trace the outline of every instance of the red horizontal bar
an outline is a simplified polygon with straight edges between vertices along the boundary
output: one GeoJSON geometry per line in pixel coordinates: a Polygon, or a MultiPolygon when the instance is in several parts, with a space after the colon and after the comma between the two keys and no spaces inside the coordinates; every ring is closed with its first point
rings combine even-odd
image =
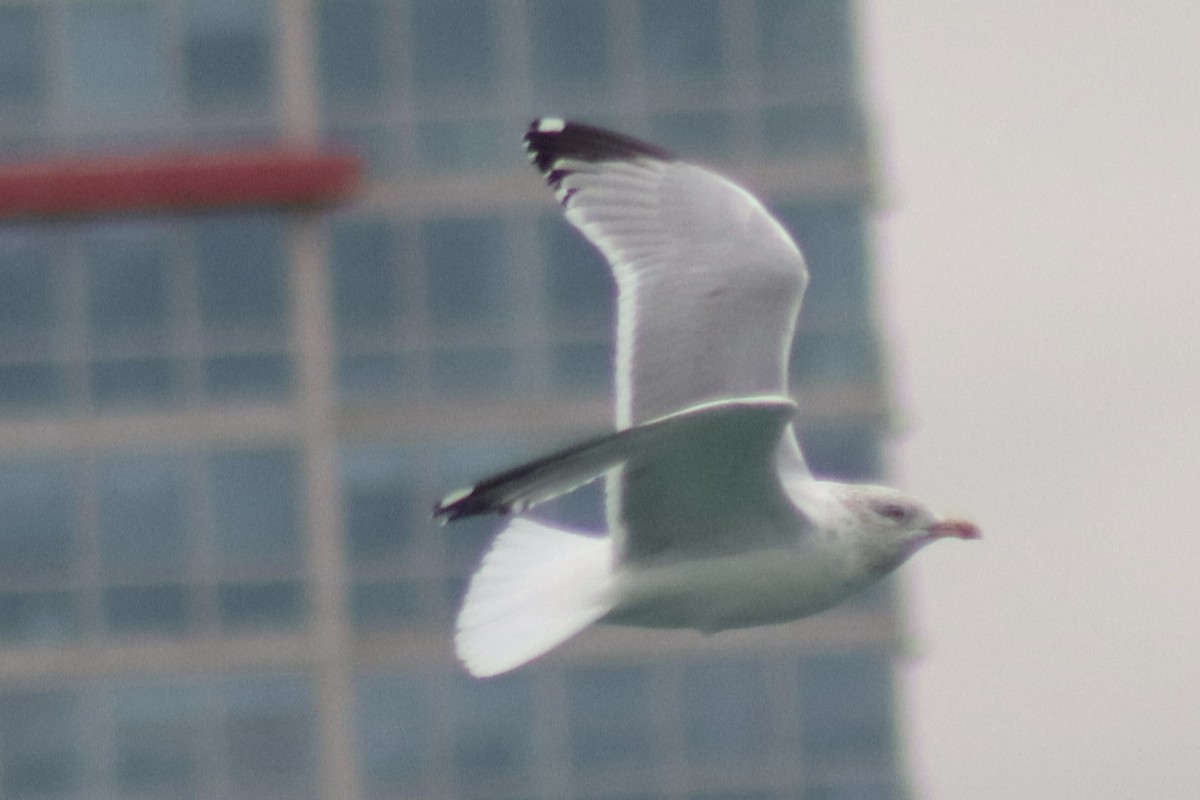
{"type": "Polygon", "coordinates": [[[362,169],[361,160],[350,153],[281,148],[207,153],[174,153],[134,156],[71,157],[0,166],[0,217],[84,215],[147,210],[194,210],[249,206],[323,205],[346,197],[357,187],[362,169]]]}

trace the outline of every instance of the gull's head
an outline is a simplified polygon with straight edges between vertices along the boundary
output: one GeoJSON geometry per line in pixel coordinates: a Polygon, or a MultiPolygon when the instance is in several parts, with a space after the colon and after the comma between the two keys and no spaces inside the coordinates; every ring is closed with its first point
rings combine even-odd
{"type": "Polygon", "coordinates": [[[868,570],[882,574],[891,571],[923,546],[939,539],[952,538],[967,540],[981,538],[976,525],[964,520],[945,518],[933,512],[921,501],[889,487],[841,484],[837,493],[847,514],[843,534],[856,546],[868,570]]]}

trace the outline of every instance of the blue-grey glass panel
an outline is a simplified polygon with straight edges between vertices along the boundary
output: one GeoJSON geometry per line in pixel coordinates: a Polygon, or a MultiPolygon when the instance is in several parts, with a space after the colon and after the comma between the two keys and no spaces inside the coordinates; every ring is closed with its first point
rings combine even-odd
{"type": "Polygon", "coordinates": [[[288,676],[266,676],[245,678],[229,681],[224,688],[226,706],[225,727],[225,758],[229,783],[238,796],[308,798],[316,796],[315,718],[311,688],[307,680],[288,676]]]}
{"type": "Polygon", "coordinates": [[[866,228],[861,207],[855,203],[846,202],[819,205],[785,204],[775,206],[778,217],[797,239],[809,267],[810,279],[799,324],[801,329],[826,327],[831,323],[842,325],[862,325],[870,321],[870,289],[866,228]]]}
{"type": "Polygon", "coordinates": [[[852,28],[849,18],[851,3],[826,0],[756,0],[756,24],[763,85],[769,89],[795,93],[797,86],[811,85],[818,80],[824,85],[848,88],[852,78],[852,28]]]}
{"type": "Polygon", "coordinates": [[[612,392],[614,363],[612,343],[608,341],[595,343],[554,345],[551,355],[552,383],[554,387],[570,393],[605,394],[612,392]]]}
{"type": "Polygon", "coordinates": [[[148,407],[166,404],[173,400],[176,393],[172,381],[171,362],[164,358],[148,358],[144,359],[127,359],[95,362],[90,368],[91,394],[96,405],[104,408],[125,407],[148,407]]]}
{"type": "Polygon", "coordinates": [[[270,333],[281,334],[285,331],[286,297],[286,258],[283,225],[281,218],[266,216],[212,217],[197,223],[195,243],[201,318],[207,332],[270,333]]]}
{"type": "Polygon", "coordinates": [[[910,796],[908,792],[890,783],[882,783],[869,781],[848,781],[840,783],[825,783],[810,785],[805,790],[801,800],[902,800],[910,796]]]}
{"type": "Polygon", "coordinates": [[[869,330],[801,331],[795,340],[790,359],[790,373],[797,384],[816,386],[831,386],[869,383],[878,378],[881,370],[881,357],[875,333],[869,330]]]}
{"type": "Polygon", "coordinates": [[[271,401],[283,399],[290,394],[292,387],[292,362],[290,356],[280,354],[221,356],[204,360],[204,381],[206,396],[216,400],[271,401]]]}
{"type": "Polygon", "coordinates": [[[224,585],[218,588],[218,612],[222,627],[228,630],[266,629],[297,627],[304,621],[307,610],[304,587],[297,581],[268,582],[224,585]]]}
{"type": "Polygon", "coordinates": [[[655,114],[650,122],[654,140],[669,143],[670,149],[678,153],[686,153],[689,159],[706,160],[726,159],[734,152],[734,139],[731,113],[723,112],[680,112],[655,114]]]}
{"type": "Polygon", "coordinates": [[[568,224],[558,215],[542,217],[538,225],[546,261],[546,281],[551,319],[560,332],[576,334],[589,331],[607,337],[611,333],[615,316],[615,285],[608,265],[600,254],[575,228],[568,224]]]}
{"type": "MultiPolygon", "coordinates": [[[[65,276],[59,265],[52,261],[50,251],[45,240],[39,241],[34,237],[17,234],[0,241],[0,346],[9,353],[16,349],[39,352],[47,351],[61,333],[63,312],[61,307],[65,276]]],[[[0,15],[6,9],[0,5],[0,15]]]]}
{"type": "Polygon", "coordinates": [[[799,692],[803,748],[810,756],[829,761],[853,761],[859,765],[885,767],[891,763],[893,748],[892,685],[889,657],[884,651],[854,651],[810,655],[801,659],[799,692]]]}
{"type": "Polygon", "coordinates": [[[297,509],[299,493],[296,457],[293,452],[272,450],[214,454],[209,461],[213,511],[219,562],[226,573],[252,573],[257,569],[295,569],[299,563],[302,537],[297,509]]]}
{"type": "Polygon", "coordinates": [[[612,82],[612,67],[611,36],[608,17],[610,5],[592,0],[533,0],[529,6],[528,20],[531,27],[533,76],[539,100],[552,105],[576,102],[579,95],[594,95],[607,92],[612,82]]]}
{"type": "Polygon", "coordinates": [[[72,638],[80,633],[80,598],[70,591],[0,593],[0,640],[8,642],[50,643],[72,638]]]}
{"type": "Polygon", "coordinates": [[[193,682],[155,681],[131,682],[116,686],[110,696],[113,720],[114,776],[119,797],[161,797],[186,798],[198,796],[204,777],[202,727],[199,723],[205,712],[205,693],[193,682]]]}
{"type": "Polygon", "coordinates": [[[77,522],[75,511],[77,471],[67,458],[53,460],[29,459],[7,459],[0,463],[0,560],[0,580],[35,581],[41,579],[63,579],[69,576],[78,555],[77,522]]]}
{"type": "Polygon", "coordinates": [[[0,783],[3,797],[15,800],[55,800],[80,797],[84,786],[84,744],[81,728],[80,699],[78,693],[67,689],[35,692],[8,691],[0,695],[0,783]]]}
{"type": "Polygon", "coordinates": [[[374,334],[390,332],[395,327],[404,307],[401,287],[397,269],[400,256],[399,232],[393,222],[383,219],[340,220],[334,224],[330,239],[330,275],[334,321],[337,332],[342,338],[354,333],[374,334]]]}
{"type": "Polygon", "coordinates": [[[503,301],[505,290],[504,224],[495,216],[430,219],[421,226],[429,297],[429,312],[435,326],[440,330],[455,331],[467,328],[493,327],[510,317],[512,311],[503,301]]]}
{"type": "Polygon", "coordinates": [[[516,162],[508,126],[491,120],[448,121],[436,121],[420,124],[417,131],[419,166],[441,172],[461,171],[479,171],[497,167],[511,168],[516,162]]]}
{"type": "Polygon", "coordinates": [[[119,587],[105,590],[103,601],[104,616],[107,630],[120,634],[128,633],[166,635],[183,633],[189,626],[189,603],[186,588],[179,586],[152,586],[148,587],[119,587]]]}
{"type": "Polygon", "coordinates": [[[425,776],[433,774],[438,768],[436,738],[430,734],[437,724],[433,699],[434,681],[430,676],[411,673],[384,673],[360,675],[356,680],[355,717],[360,767],[369,796],[392,797],[407,787],[411,788],[425,776]]]}
{"type": "Polygon", "coordinates": [[[535,759],[535,706],[532,673],[526,672],[502,676],[482,682],[460,673],[454,675],[454,757],[456,770],[465,784],[485,784],[491,781],[518,781],[530,778],[535,759]]]}
{"type": "Polygon", "coordinates": [[[604,479],[600,478],[555,499],[537,506],[533,514],[538,519],[547,521],[555,525],[580,532],[601,532],[605,530],[605,512],[604,479]]]}
{"type": "Polygon", "coordinates": [[[90,335],[97,346],[129,344],[154,347],[157,351],[169,347],[169,327],[173,317],[170,299],[168,255],[160,242],[131,239],[97,239],[84,244],[84,264],[87,275],[87,305],[90,335]]]}
{"type": "Polygon", "coordinates": [[[349,402],[387,399],[411,394],[423,389],[422,372],[418,360],[407,356],[385,353],[381,354],[340,355],[337,365],[337,380],[345,401],[349,402]]]}
{"type": "Polygon", "coordinates": [[[46,18],[51,9],[30,4],[0,4],[0,108],[7,114],[19,114],[30,117],[39,117],[46,111],[48,87],[47,29],[46,18]]]}
{"type": "MultiPolygon", "coordinates": [[[[444,555],[444,563],[447,570],[458,575],[467,575],[474,572],[486,550],[503,524],[499,518],[484,516],[477,516],[457,520],[454,524],[453,535],[440,537],[444,555]]],[[[479,475],[485,474],[485,470],[480,470],[479,475]]]]}
{"type": "Polygon", "coordinates": [[[467,350],[438,350],[433,353],[430,366],[432,388],[435,393],[442,395],[486,395],[512,393],[517,387],[517,375],[515,371],[515,355],[512,351],[492,348],[476,348],[467,350]]]}
{"type": "Polygon", "coordinates": [[[384,102],[386,86],[385,56],[388,43],[385,30],[383,8],[378,0],[317,0],[315,18],[320,86],[323,102],[330,109],[376,108],[384,102]]]}
{"type": "Polygon", "coordinates": [[[846,480],[862,480],[878,478],[882,472],[878,432],[866,426],[803,426],[799,429],[801,441],[807,460],[812,470],[819,475],[846,480]]]}
{"type": "Polygon", "coordinates": [[[168,116],[173,106],[171,51],[163,34],[167,20],[164,7],[157,4],[121,1],[74,4],[67,7],[67,41],[69,102],[71,110],[85,128],[92,120],[149,122],[168,116]]]}
{"type": "Polygon", "coordinates": [[[43,409],[60,405],[65,400],[65,387],[60,365],[36,363],[34,364],[0,364],[0,408],[9,409],[43,409]]]}
{"type": "Polygon", "coordinates": [[[495,21],[498,5],[490,0],[412,0],[412,39],[415,56],[414,66],[417,89],[423,99],[436,100],[449,96],[486,101],[493,97],[498,72],[495,21]]]}
{"type": "Polygon", "coordinates": [[[190,105],[198,111],[219,110],[259,111],[273,107],[272,21],[271,12],[272,3],[265,0],[189,0],[186,6],[185,49],[185,84],[190,105]]]}
{"type": "Polygon", "coordinates": [[[629,770],[650,770],[657,758],[650,668],[639,666],[617,667],[581,667],[568,670],[566,686],[571,758],[576,768],[583,773],[618,767],[629,770]]]}
{"type": "Polygon", "coordinates": [[[98,482],[101,559],[106,577],[182,577],[186,570],[188,517],[185,463],[181,457],[154,454],[103,457],[95,463],[98,482]]]}
{"type": "Polygon", "coordinates": [[[342,465],[344,522],[348,544],[348,556],[352,565],[369,568],[378,565],[399,565],[410,559],[422,533],[427,533],[427,529],[414,527],[414,523],[424,523],[427,509],[412,496],[410,487],[412,475],[421,468],[409,460],[405,450],[360,447],[351,449],[343,456],[342,465]]]}
{"type": "Polygon", "coordinates": [[[773,701],[766,687],[765,664],[760,661],[730,661],[692,664],[682,667],[680,681],[686,753],[690,763],[697,766],[732,762],[746,767],[779,749],[774,745],[772,733],[773,701]]]}
{"type": "Polygon", "coordinates": [[[832,104],[805,105],[764,109],[761,113],[763,144],[766,155],[771,158],[835,151],[859,151],[864,145],[865,132],[860,112],[850,104],[832,104]]]}
{"type": "Polygon", "coordinates": [[[725,62],[719,0],[642,0],[640,4],[640,17],[643,45],[643,56],[649,78],[653,81],[715,81],[725,73],[725,62]]]}
{"type": "Polygon", "coordinates": [[[395,176],[404,162],[400,131],[397,126],[387,124],[357,123],[334,119],[330,121],[325,130],[325,139],[330,142],[351,149],[366,161],[365,177],[369,179],[395,176]]]}
{"type": "Polygon", "coordinates": [[[778,794],[768,791],[752,791],[750,792],[730,792],[702,793],[690,795],[688,800],[792,800],[793,794],[778,794]]]}
{"type": "Polygon", "coordinates": [[[351,612],[356,629],[367,631],[387,630],[429,624],[432,616],[420,585],[414,581],[358,581],[353,586],[351,598],[351,612]]]}

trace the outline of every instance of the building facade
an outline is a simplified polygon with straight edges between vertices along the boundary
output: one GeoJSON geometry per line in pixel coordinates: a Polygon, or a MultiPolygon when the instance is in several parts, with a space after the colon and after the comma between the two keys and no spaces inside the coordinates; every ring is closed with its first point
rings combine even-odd
{"type": "MultiPolygon", "coordinates": [[[[0,222],[0,798],[487,798],[892,800],[908,796],[896,751],[890,669],[897,642],[896,610],[886,587],[810,621],[716,637],[601,628],[529,668],[481,683],[456,668],[449,643],[455,604],[497,524],[487,520],[434,528],[428,510],[441,493],[517,459],[611,425],[612,283],[600,258],[567,224],[519,147],[530,118],[549,113],[608,125],[726,170],[759,191],[799,239],[813,273],[791,365],[809,461],[825,475],[876,477],[886,409],[865,230],[873,183],[857,71],[852,4],[834,0],[15,0],[0,3],[0,160],[286,142],[340,142],[365,154],[368,175],[361,194],[336,210],[271,210],[0,222]]],[[[596,487],[559,501],[545,513],[583,526],[602,524],[596,487]]]]}

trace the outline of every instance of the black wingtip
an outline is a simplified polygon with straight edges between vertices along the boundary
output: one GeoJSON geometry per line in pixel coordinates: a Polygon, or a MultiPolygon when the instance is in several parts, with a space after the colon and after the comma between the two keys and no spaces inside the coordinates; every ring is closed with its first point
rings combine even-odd
{"type": "Polygon", "coordinates": [[[589,162],[628,160],[647,158],[666,161],[675,160],[675,156],[667,150],[641,140],[603,128],[553,117],[544,117],[533,120],[524,138],[525,145],[533,163],[556,189],[565,172],[554,167],[563,158],[589,162]]]}
{"type": "Polygon", "coordinates": [[[507,513],[507,508],[496,505],[493,498],[480,491],[478,486],[474,486],[453,492],[444,497],[433,506],[432,517],[438,524],[445,525],[463,517],[474,516],[493,513],[507,513]]]}

